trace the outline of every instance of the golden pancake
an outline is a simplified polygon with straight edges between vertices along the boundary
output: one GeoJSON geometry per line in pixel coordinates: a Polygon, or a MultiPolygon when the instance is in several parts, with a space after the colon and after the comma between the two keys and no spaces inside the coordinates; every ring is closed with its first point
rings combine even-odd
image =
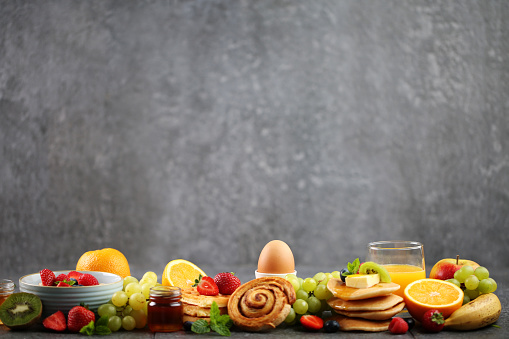
{"type": "Polygon", "coordinates": [[[360,300],[344,300],[339,298],[333,297],[327,300],[327,302],[334,310],[347,311],[375,311],[386,310],[395,306],[403,301],[403,298],[399,296],[394,294],[390,294],[390,295],[366,299],[360,300]]]}
{"type": "Polygon", "coordinates": [[[355,288],[346,286],[346,284],[339,279],[334,278],[329,280],[327,287],[335,297],[345,300],[359,300],[377,297],[391,294],[399,289],[400,285],[393,283],[379,283],[371,287],[367,288],[355,288]]]}
{"type": "Polygon", "coordinates": [[[192,287],[190,288],[186,288],[182,289],[182,296],[181,301],[191,305],[195,305],[201,307],[210,308],[213,302],[215,301],[219,307],[227,307],[230,296],[226,295],[219,294],[216,296],[210,296],[200,295],[196,289],[196,287],[192,287]]]}
{"type": "Polygon", "coordinates": [[[340,331],[357,331],[374,332],[378,332],[387,331],[389,327],[390,320],[378,321],[369,320],[357,318],[351,318],[340,315],[334,315],[326,320],[336,320],[340,325],[340,331]]]}
{"type": "Polygon", "coordinates": [[[386,310],[370,311],[351,311],[333,310],[337,313],[348,317],[361,318],[371,320],[386,320],[391,318],[397,314],[402,311],[405,306],[405,302],[402,302],[391,308],[386,310]]]}
{"type": "Polygon", "coordinates": [[[190,321],[190,322],[194,322],[201,319],[205,320],[210,323],[210,318],[208,317],[198,317],[192,316],[185,314],[183,314],[183,322],[190,321]]]}
{"type": "MultiPolygon", "coordinates": [[[[198,317],[210,317],[210,308],[200,307],[200,306],[188,304],[183,302],[182,304],[183,308],[183,313],[187,315],[198,317]]],[[[227,307],[221,307],[219,308],[220,314],[227,314],[227,307]]]]}

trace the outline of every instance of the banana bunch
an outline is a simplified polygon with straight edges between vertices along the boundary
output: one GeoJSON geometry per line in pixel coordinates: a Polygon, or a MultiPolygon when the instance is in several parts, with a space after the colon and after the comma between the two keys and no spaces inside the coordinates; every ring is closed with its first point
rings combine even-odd
{"type": "Polygon", "coordinates": [[[445,329],[456,330],[472,330],[484,327],[497,321],[501,312],[501,304],[499,299],[494,293],[490,293],[486,294],[482,294],[475,299],[464,305],[454,312],[450,317],[445,320],[445,329]]]}

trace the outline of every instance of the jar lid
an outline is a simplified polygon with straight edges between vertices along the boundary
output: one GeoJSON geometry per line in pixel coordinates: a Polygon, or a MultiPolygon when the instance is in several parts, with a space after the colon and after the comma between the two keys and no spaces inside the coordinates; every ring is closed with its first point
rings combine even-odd
{"type": "Polygon", "coordinates": [[[6,279],[0,279],[0,293],[5,292],[13,292],[15,286],[13,281],[6,279]]]}
{"type": "Polygon", "coordinates": [[[150,296],[169,297],[173,297],[180,296],[181,294],[181,288],[173,286],[156,286],[151,288],[150,289],[150,296]]]}

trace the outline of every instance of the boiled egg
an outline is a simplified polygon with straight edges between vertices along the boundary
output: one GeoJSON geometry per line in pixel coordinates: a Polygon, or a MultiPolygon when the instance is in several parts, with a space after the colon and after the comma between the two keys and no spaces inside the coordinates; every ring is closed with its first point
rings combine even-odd
{"type": "Polygon", "coordinates": [[[280,240],[273,240],[265,245],[260,254],[258,262],[258,272],[263,273],[281,274],[292,273],[295,271],[295,263],[293,254],[289,246],[284,242],[280,240]]]}

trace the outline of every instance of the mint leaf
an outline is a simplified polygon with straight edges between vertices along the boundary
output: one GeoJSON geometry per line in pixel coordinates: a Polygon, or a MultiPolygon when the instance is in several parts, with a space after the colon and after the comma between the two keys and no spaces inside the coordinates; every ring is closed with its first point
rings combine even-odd
{"type": "Polygon", "coordinates": [[[105,326],[107,327],[109,319],[109,317],[107,316],[101,316],[96,322],[96,327],[105,326]]]}
{"type": "Polygon", "coordinates": [[[351,263],[349,262],[347,266],[347,268],[349,272],[344,273],[344,275],[348,275],[357,274],[358,271],[360,266],[360,262],[359,258],[357,258],[351,263]]]}
{"type": "Polygon", "coordinates": [[[89,335],[87,336],[93,335],[95,326],[94,325],[94,321],[91,321],[90,323],[82,327],[79,332],[85,335],[89,335]]]}
{"type": "Polygon", "coordinates": [[[220,313],[219,308],[216,302],[214,301],[213,300],[210,311],[210,316],[211,324],[215,324],[220,316],[220,313]]]}
{"type": "Polygon", "coordinates": [[[211,329],[217,333],[223,336],[231,336],[231,332],[230,332],[229,328],[222,324],[211,324],[211,329]]]}
{"type": "Polygon", "coordinates": [[[95,334],[102,335],[108,335],[112,333],[112,331],[106,326],[97,326],[95,330],[95,334]]]}
{"type": "Polygon", "coordinates": [[[233,324],[233,322],[231,319],[228,314],[223,314],[225,315],[220,315],[216,322],[217,324],[221,324],[226,326],[227,328],[231,328],[233,324]]]}
{"type": "Polygon", "coordinates": [[[201,334],[210,332],[210,328],[209,324],[206,320],[202,319],[199,319],[193,323],[191,329],[194,333],[201,334]]]}

